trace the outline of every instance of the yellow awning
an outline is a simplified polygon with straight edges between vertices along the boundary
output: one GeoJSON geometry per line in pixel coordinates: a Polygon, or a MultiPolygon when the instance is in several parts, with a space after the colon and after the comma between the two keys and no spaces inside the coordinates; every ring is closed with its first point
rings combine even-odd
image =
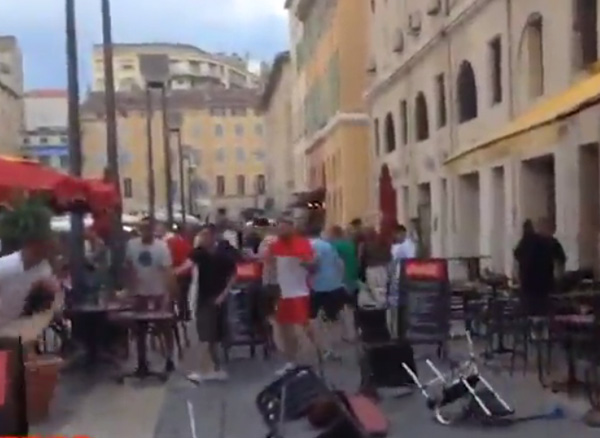
{"type": "Polygon", "coordinates": [[[486,161],[484,156],[476,158],[472,155],[483,155],[496,158],[504,153],[490,150],[498,148],[506,152],[510,149],[540,143],[531,138],[539,133],[545,142],[557,136],[556,130],[557,126],[551,126],[557,121],[574,114],[600,101],[600,72],[582,80],[561,93],[542,100],[527,112],[506,125],[495,135],[467,150],[458,152],[447,159],[445,164],[453,167],[459,165],[463,160],[486,161]],[[526,137],[528,141],[523,141],[526,137]]]}

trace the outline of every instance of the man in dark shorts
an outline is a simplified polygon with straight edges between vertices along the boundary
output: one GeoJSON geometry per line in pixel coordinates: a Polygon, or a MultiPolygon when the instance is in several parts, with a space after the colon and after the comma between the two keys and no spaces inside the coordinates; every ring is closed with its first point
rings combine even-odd
{"type": "Polygon", "coordinates": [[[336,358],[337,355],[333,352],[333,345],[341,336],[339,317],[342,310],[347,301],[347,292],[344,285],[344,266],[342,260],[331,243],[320,237],[319,231],[312,232],[311,244],[315,258],[313,271],[310,280],[311,289],[310,306],[310,318],[313,322],[319,343],[324,352],[324,357],[336,358]],[[325,318],[321,326],[321,316],[325,318]]]}
{"type": "Polygon", "coordinates": [[[228,255],[218,249],[215,228],[211,225],[207,225],[199,232],[199,245],[192,252],[189,260],[178,271],[195,267],[197,271],[197,301],[195,311],[196,325],[203,352],[200,372],[192,373],[187,377],[191,380],[197,382],[220,380],[226,380],[229,375],[222,369],[218,352],[218,346],[222,339],[223,307],[228,294],[235,280],[235,261],[228,255]]]}

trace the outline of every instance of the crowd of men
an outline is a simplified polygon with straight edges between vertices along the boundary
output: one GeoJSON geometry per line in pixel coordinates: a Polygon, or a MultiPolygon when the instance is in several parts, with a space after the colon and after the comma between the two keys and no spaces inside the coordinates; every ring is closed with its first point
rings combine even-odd
{"type": "MultiPolygon", "coordinates": [[[[282,218],[276,225],[262,228],[259,239],[246,239],[253,249],[246,251],[235,247],[215,225],[204,225],[193,240],[183,232],[171,233],[161,224],[146,218],[140,222],[137,232],[127,241],[124,274],[125,291],[136,309],[176,311],[184,320],[194,319],[202,349],[202,360],[198,372],[190,373],[189,378],[195,381],[224,380],[228,377],[220,361],[219,347],[223,334],[223,307],[236,281],[236,266],[242,260],[253,260],[262,266],[262,283],[259,293],[261,316],[269,322],[277,344],[286,361],[279,374],[301,362],[301,344],[308,339],[325,358],[336,358],[336,344],[344,339],[349,340],[353,337],[352,309],[357,306],[360,288],[368,288],[373,295],[384,283],[391,260],[415,256],[415,245],[406,235],[406,229],[400,225],[396,227],[394,236],[384,237],[355,220],[345,230],[338,226],[322,229],[299,230],[290,219],[282,218]]],[[[40,288],[52,296],[63,294],[66,278],[64,269],[55,263],[56,244],[49,227],[46,233],[22,238],[19,250],[0,258],[0,325],[24,316],[24,309],[33,289],[40,288]]],[[[170,372],[175,369],[173,333],[170,326],[159,327],[165,340],[166,348],[165,371],[170,372]]],[[[93,264],[103,242],[94,235],[88,252],[93,264]]]]}
{"type": "MultiPolygon", "coordinates": [[[[197,372],[190,373],[189,378],[197,382],[228,379],[220,359],[219,346],[223,339],[223,309],[236,282],[236,266],[241,261],[250,259],[262,266],[262,283],[259,293],[261,316],[268,323],[286,363],[277,373],[282,374],[303,360],[302,347],[308,340],[323,359],[337,359],[337,344],[354,338],[353,310],[359,305],[361,296],[368,295],[376,304],[395,307],[400,293],[390,281],[401,260],[416,257],[416,246],[404,226],[397,224],[387,233],[379,232],[355,220],[345,229],[340,227],[300,229],[289,219],[283,218],[274,226],[262,227],[260,234],[252,233],[245,241],[251,249],[243,251],[243,241],[238,245],[231,244],[231,236],[214,225],[204,225],[193,240],[183,232],[171,233],[162,225],[147,218],[142,220],[136,234],[129,239],[126,246],[125,283],[127,293],[137,309],[174,311],[185,320],[194,320],[202,350],[202,361],[197,372]]],[[[37,310],[32,303],[32,290],[42,290],[46,297],[62,295],[65,278],[63,269],[56,262],[56,247],[49,225],[37,226],[20,237],[19,249],[0,258],[0,326],[37,310]]],[[[544,314],[548,295],[553,289],[557,263],[563,271],[566,259],[563,248],[542,223],[535,231],[531,221],[526,221],[523,236],[514,252],[525,306],[530,314],[544,314]]],[[[166,372],[174,371],[172,327],[166,325],[161,330],[166,342],[166,372]]],[[[49,223],[49,213],[39,210],[40,224],[49,223]]],[[[92,239],[96,247],[100,239],[92,239]]]]}

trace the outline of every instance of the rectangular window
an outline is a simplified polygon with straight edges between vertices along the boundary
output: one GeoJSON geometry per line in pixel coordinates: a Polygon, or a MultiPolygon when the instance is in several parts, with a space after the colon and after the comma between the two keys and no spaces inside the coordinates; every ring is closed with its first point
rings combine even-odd
{"type": "Polygon", "coordinates": [[[221,175],[220,175],[216,177],[216,195],[219,196],[224,196],[225,194],[226,187],[225,186],[225,177],[221,175]]]}
{"type": "Polygon", "coordinates": [[[266,183],[265,176],[261,174],[257,176],[256,183],[256,190],[257,194],[262,195],[266,193],[266,183]]]}
{"type": "Polygon", "coordinates": [[[130,178],[124,178],[123,181],[123,197],[129,199],[133,197],[133,192],[132,179],[130,178]]]}
{"type": "Polygon", "coordinates": [[[406,100],[402,100],[400,103],[400,120],[401,136],[401,140],[403,145],[407,145],[409,136],[408,135],[408,105],[406,100]]]}
{"type": "Polygon", "coordinates": [[[437,95],[437,120],[438,128],[442,128],[446,126],[447,122],[447,109],[446,98],[445,81],[445,77],[443,73],[439,73],[435,78],[436,91],[437,95]]]}
{"type": "Polygon", "coordinates": [[[489,43],[489,54],[490,70],[491,74],[490,78],[491,82],[490,86],[492,95],[491,100],[492,105],[500,103],[503,99],[502,78],[502,49],[501,38],[499,35],[489,43]]]}
{"type": "Polygon", "coordinates": [[[577,0],[576,3],[575,29],[579,40],[580,53],[582,66],[586,67],[598,61],[598,32],[597,27],[598,23],[597,12],[597,0],[577,0]]]}
{"type": "Polygon", "coordinates": [[[69,156],[67,155],[61,155],[59,158],[59,164],[60,168],[64,170],[68,170],[70,161],[69,160],[69,156]]]}
{"type": "Polygon", "coordinates": [[[245,179],[244,175],[238,175],[237,178],[237,193],[240,197],[241,196],[245,195],[245,179]]]}

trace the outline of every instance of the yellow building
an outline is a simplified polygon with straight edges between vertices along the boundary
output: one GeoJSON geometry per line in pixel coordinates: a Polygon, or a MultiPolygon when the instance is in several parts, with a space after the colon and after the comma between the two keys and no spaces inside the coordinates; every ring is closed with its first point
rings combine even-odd
{"type": "MultiPolygon", "coordinates": [[[[230,217],[235,218],[245,208],[262,207],[266,199],[265,160],[262,117],[254,111],[258,99],[256,92],[248,89],[211,88],[203,90],[171,91],[168,102],[169,110],[181,114],[183,118],[181,135],[186,157],[185,188],[190,187],[196,211],[203,215],[209,214],[214,215],[218,209],[225,209],[230,217]]],[[[138,93],[117,93],[118,117],[119,157],[125,211],[146,211],[148,203],[147,178],[148,161],[146,128],[147,124],[145,95],[138,93]]],[[[106,164],[106,127],[104,117],[104,93],[91,93],[82,107],[82,146],[84,154],[84,175],[89,176],[100,176],[106,164]]],[[[158,95],[152,98],[155,110],[152,125],[154,171],[156,186],[156,208],[161,209],[166,207],[165,166],[163,147],[163,126],[158,95]]],[[[175,190],[174,203],[179,204],[179,177],[176,133],[170,136],[171,147],[174,152],[172,175],[175,190]]]]}
{"type": "Polygon", "coordinates": [[[367,84],[368,24],[365,0],[324,1],[306,0],[288,0],[286,6],[290,12],[291,28],[301,28],[301,32],[293,32],[298,37],[292,41],[293,61],[297,76],[303,76],[305,84],[303,144],[305,149],[308,188],[312,190],[326,188],[327,223],[344,224],[356,217],[363,217],[367,211],[369,192],[368,116],[365,112],[363,96],[367,84]]]}
{"type": "MultiPolygon", "coordinates": [[[[217,53],[210,53],[191,45],[185,44],[163,43],[141,43],[137,44],[114,44],[114,67],[115,85],[118,91],[127,91],[144,88],[144,81],[140,70],[139,55],[164,55],[169,56],[171,80],[171,88],[176,89],[194,89],[201,88],[208,84],[220,84],[227,87],[249,88],[256,87],[260,84],[260,75],[249,71],[249,60],[236,55],[228,55],[217,53]]],[[[93,83],[92,88],[95,92],[104,90],[104,70],[103,45],[95,45],[93,53],[93,83]]]]}

